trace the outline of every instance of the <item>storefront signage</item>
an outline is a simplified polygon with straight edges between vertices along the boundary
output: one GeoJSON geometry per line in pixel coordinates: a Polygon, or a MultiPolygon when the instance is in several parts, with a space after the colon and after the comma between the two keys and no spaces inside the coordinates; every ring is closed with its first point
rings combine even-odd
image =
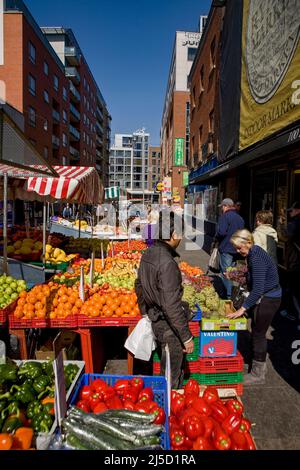
{"type": "Polygon", "coordinates": [[[172,188],[172,182],[170,177],[165,177],[163,181],[163,186],[162,197],[166,199],[171,199],[172,197],[172,191],[171,186],[172,188]]]}
{"type": "Polygon", "coordinates": [[[190,33],[186,32],[185,34],[185,38],[182,41],[182,46],[191,45],[191,46],[193,45],[198,47],[200,38],[200,33],[190,33]]]}
{"type": "Polygon", "coordinates": [[[184,139],[182,138],[176,138],[175,141],[175,154],[174,165],[177,166],[183,166],[184,164],[184,139]]]}
{"type": "Polygon", "coordinates": [[[182,182],[183,187],[184,187],[188,186],[189,182],[189,173],[188,171],[184,171],[183,174],[183,184],[182,182]]]}

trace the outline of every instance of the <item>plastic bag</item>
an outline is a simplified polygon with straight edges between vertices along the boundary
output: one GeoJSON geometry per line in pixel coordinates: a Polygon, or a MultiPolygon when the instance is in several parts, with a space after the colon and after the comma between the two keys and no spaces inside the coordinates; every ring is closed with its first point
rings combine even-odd
{"type": "Polygon", "coordinates": [[[216,273],[220,271],[220,255],[217,247],[216,247],[212,249],[212,250],[208,264],[208,268],[213,272],[217,272],[216,273]]]}
{"type": "Polygon", "coordinates": [[[156,348],[155,338],[152,329],[151,322],[148,317],[145,316],[139,321],[132,332],[127,339],[124,346],[129,351],[133,354],[135,358],[140,359],[145,361],[149,361],[151,357],[152,353],[156,348]]]}

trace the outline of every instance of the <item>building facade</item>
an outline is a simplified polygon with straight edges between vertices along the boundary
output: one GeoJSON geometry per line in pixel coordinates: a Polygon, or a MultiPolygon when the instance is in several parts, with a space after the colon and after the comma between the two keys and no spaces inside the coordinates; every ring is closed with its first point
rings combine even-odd
{"type": "Polygon", "coordinates": [[[110,117],[105,102],[71,30],[60,28],[40,28],[22,0],[6,0],[3,16],[3,31],[4,59],[0,69],[0,79],[4,84],[6,103],[24,115],[24,133],[36,150],[54,165],[83,165],[96,167],[105,183],[108,179],[110,136],[110,117]]]}
{"type": "Polygon", "coordinates": [[[157,183],[161,181],[162,178],[161,173],[161,151],[160,147],[156,146],[150,146],[149,149],[149,154],[148,177],[148,190],[151,191],[155,191],[157,183]]]}
{"type": "Polygon", "coordinates": [[[201,28],[199,32],[189,32],[177,31],[175,37],[169,74],[168,79],[162,118],[161,133],[160,131],[162,164],[164,176],[170,176],[172,180],[172,192],[180,194],[181,205],[184,200],[184,194],[183,175],[187,168],[187,163],[189,160],[189,149],[190,145],[189,126],[190,104],[189,85],[188,78],[193,61],[195,57],[205,22],[204,20],[199,22],[201,28]]]}

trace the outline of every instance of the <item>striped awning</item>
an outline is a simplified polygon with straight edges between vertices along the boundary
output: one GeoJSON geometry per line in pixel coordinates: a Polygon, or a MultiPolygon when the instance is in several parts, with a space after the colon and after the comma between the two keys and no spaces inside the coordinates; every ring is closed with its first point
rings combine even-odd
{"type": "Polygon", "coordinates": [[[120,196],[120,187],[116,186],[114,187],[105,188],[105,199],[110,199],[119,198],[120,196]]]}

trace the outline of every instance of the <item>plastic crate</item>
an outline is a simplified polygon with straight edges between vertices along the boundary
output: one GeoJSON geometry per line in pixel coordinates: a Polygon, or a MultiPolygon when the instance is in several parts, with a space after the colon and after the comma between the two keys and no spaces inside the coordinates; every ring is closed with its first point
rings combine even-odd
{"type": "Polygon", "coordinates": [[[215,385],[217,386],[227,384],[233,384],[242,383],[243,379],[243,373],[241,372],[237,372],[233,373],[229,373],[217,374],[212,373],[208,374],[191,374],[191,376],[185,378],[193,378],[197,380],[199,384],[204,385],[215,385]]]}
{"type": "Polygon", "coordinates": [[[60,263],[45,263],[45,269],[48,270],[56,272],[66,272],[68,268],[69,264],[69,262],[62,262],[60,263]]]}
{"type": "Polygon", "coordinates": [[[118,327],[119,326],[135,326],[142,317],[90,317],[83,315],[78,315],[78,327],[95,327],[114,326],[118,327]]]}
{"type": "MultiPolygon", "coordinates": [[[[170,450],[169,428],[168,421],[168,403],[167,386],[166,379],[162,377],[138,376],[143,379],[145,387],[150,387],[153,389],[154,397],[154,401],[156,401],[160,407],[164,409],[166,416],[166,421],[164,427],[164,431],[161,436],[161,444],[164,450],[170,450]]],[[[100,378],[106,382],[109,385],[113,386],[117,380],[122,379],[131,379],[137,376],[106,375],[98,374],[83,374],[78,382],[70,399],[70,404],[75,406],[81,387],[85,385],[89,385],[94,379],[100,378]]]]}
{"type": "Polygon", "coordinates": [[[215,373],[238,372],[243,372],[244,362],[243,358],[238,351],[236,356],[227,358],[199,358],[199,373],[203,374],[215,373]]]}
{"type": "MultiPolygon", "coordinates": [[[[185,366],[185,372],[186,374],[190,374],[199,373],[199,362],[197,361],[193,362],[192,360],[191,362],[187,362],[185,366]]],[[[160,362],[154,362],[153,365],[153,374],[156,375],[160,375],[161,373],[160,362]]]]}
{"type": "Polygon", "coordinates": [[[208,357],[212,358],[219,357],[232,357],[237,355],[237,332],[229,331],[212,331],[206,332],[200,331],[200,342],[199,357],[208,357]]]}
{"type": "Polygon", "coordinates": [[[14,311],[16,306],[17,306],[17,300],[16,300],[5,307],[0,309],[0,327],[5,325],[8,319],[9,314],[14,311]]]}
{"type": "Polygon", "coordinates": [[[193,335],[195,337],[199,337],[200,333],[200,326],[199,322],[195,321],[191,321],[190,323],[189,321],[189,327],[190,331],[193,335]]]}
{"type": "Polygon", "coordinates": [[[47,328],[48,326],[48,320],[46,319],[34,319],[30,320],[24,319],[19,319],[15,318],[13,314],[9,314],[9,328],[12,329],[20,329],[43,328],[47,328]]]}
{"type": "Polygon", "coordinates": [[[53,319],[49,318],[48,321],[48,326],[51,328],[77,328],[78,324],[78,319],[77,315],[69,315],[68,317],[64,318],[57,318],[53,319]]]}
{"type": "Polygon", "coordinates": [[[219,331],[221,330],[226,331],[243,331],[247,330],[247,317],[242,317],[235,319],[229,319],[224,317],[222,318],[211,318],[213,319],[206,318],[202,318],[201,323],[201,331],[219,331]]]}
{"type": "MultiPolygon", "coordinates": [[[[194,361],[198,361],[199,342],[199,338],[197,337],[195,337],[193,341],[194,341],[194,352],[191,354],[187,354],[186,356],[186,360],[190,362],[194,361]]],[[[158,353],[155,351],[153,355],[153,362],[155,363],[160,362],[160,359],[158,353]]]]}
{"type": "Polygon", "coordinates": [[[196,314],[192,319],[191,321],[193,322],[198,321],[200,321],[202,317],[202,313],[201,309],[197,304],[196,306],[196,310],[193,311],[197,313],[196,314]]]}

